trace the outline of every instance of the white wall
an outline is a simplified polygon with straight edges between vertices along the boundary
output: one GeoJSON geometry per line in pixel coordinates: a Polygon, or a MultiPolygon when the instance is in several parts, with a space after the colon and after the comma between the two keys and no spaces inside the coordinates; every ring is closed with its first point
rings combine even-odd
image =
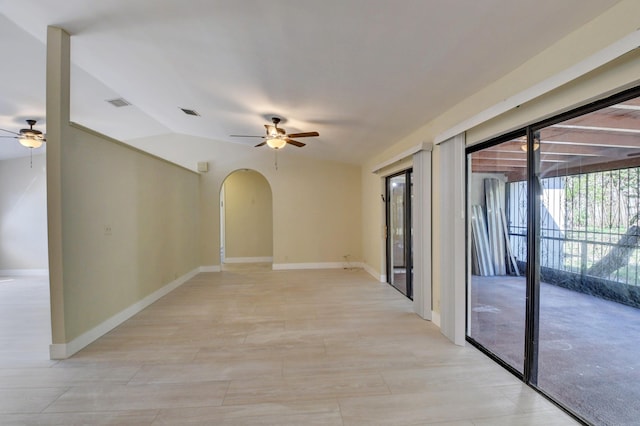
{"type": "MultiPolygon", "coordinates": [[[[30,167],[30,161],[29,157],[9,159],[0,161],[0,273],[41,273],[48,270],[47,225],[46,185],[46,158],[44,154],[33,155],[33,167],[30,167]]],[[[17,141],[5,142],[8,143],[17,143],[17,141]]]]}

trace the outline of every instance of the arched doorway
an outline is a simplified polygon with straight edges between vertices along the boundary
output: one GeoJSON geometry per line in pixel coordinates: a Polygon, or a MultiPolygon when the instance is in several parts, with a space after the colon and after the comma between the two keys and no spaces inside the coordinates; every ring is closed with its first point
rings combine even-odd
{"type": "Polygon", "coordinates": [[[241,169],[233,172],[227,176],[222,185],[220,193],[220,254],[222,266],[233,264],[273,263],[273,212],[271,187],[265,177],[260,173],[250,169],[241,169]]]}

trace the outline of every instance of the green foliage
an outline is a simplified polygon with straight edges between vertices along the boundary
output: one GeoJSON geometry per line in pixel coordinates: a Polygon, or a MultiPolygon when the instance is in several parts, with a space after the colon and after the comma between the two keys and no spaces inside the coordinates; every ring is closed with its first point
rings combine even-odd
{"type": "Polygon", "coordinates": [[[631,168],[582,174],[563,177],[564,183],[566,221],[567,229],[597,232],[623,232],[638,221],[638,216],[640,212],[640,168],[631,168]]]}

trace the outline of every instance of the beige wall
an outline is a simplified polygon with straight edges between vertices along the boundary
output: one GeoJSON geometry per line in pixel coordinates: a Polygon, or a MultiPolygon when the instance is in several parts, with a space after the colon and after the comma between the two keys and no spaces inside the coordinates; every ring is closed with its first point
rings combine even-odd
{"type": "MultiPolygon", "coordinates": [[[[422,142],[432,142],[439,134],[514,95],[574,65],[640,28],[640,2],[633,0],[623,0],[601,16],[561,40],[500,79],[459,103],[437,118],[428,122],[407,137],[393,143],[384,151],[372,156],[364,163],[362,171],[363,201],[363,257],[370,267],[377,270],[379,255],[383,249],[383,240],[369,237],[379,233],[382,218],[379,211],[373,207],[375,197],[379,198],[379,177],[369,171],[375,166],[422,142]]],[[[572,107],[640,83],[640,52],[636,51],[550,93],[518,108],[468,132],[467,140],[472,143],[557,113],[572,107]]],[[[433,241],[446,237],[453,231],[440,229],[439,200],[452,194],[440,194],[440,169],[447,166],[440,163],[440,148],[435,146],[433,152],[433,241]]],[[[443,284],[440,279],[438,252],[433,252],[433,303],[435,312],[439,312],[439,287],[443,284]]]]}
{"type": "Polygon", "coordinates": [[[621,91],[639,84],[640,49],[635,50],[559,89],[542,96],[504,114],[467,131],[467,145],[472,145],[508,131],[516,129],[562,112],[621,91]]]}
{"type": "Polygon", "coordinates": [[[145,299],[150,300],[167,288],[173,288],[179,277],[195,272],[200,265],[199,244],[200,181],[198,174],[76,125],[70,124],[70,35],[59,28],[49,27],[47,33],[47,208],[52,338],[51,354],[55,359],[69,356],[139,310],[145,299]]]}
{"type": "Polygon", "coordinates": [[[226,258],[256,258],[273,257],[273,210],[271,189],[266,179],[260,174],[252,170],[244,169],[233,172],[224,181],[225,240],[224,245],[226,258]]]}
{"type": "MultiPolygon", "coordinates": [[[[46,158],[44,154],[33,155],[33,166],[31,167],[29,157],[10,159],[0,161],[0,271],[15,270],[48,270],[46,185],[46,158]]],[[[16,140],[9,143],[18,143],[16,140]]]]}
{"type": "Polygon", "coordinates": [[[384,191],[384,177],[373,175],[370,170],[363,168],[361,177],[362,181],[362,193],[361,197],[362,209],[361,225],[363,230],[362,235],[362,260],[371,274],[384,281],[386,272],[384,267],[385,245],[385,206],[380,196],[384,191]]]}
{"type": "Polygon", "coordinates": [[[347,255],[351,262],[360,262],[362,258],[360,247],[361,234],[360,219],[361,214],[360,193],[360,167],[336,162],[315,161],[293,161],[287,174],[278,176],[274,183],[274,263],[309,263],[342,262],[347,255]]]}
{"type": "Polygon", "coordinates": [[[224,179],[233,171],[244,168],[255,170],[266,178],[272,190],[273,202],[273,264],[326,264],[344,261],[344,256],[348,255],[351,262],[362,261],[361,242],[361,201],[360,166],[356,165],[310,158],[304,155],[304,148],[287,147],[278,153],[278,168],[275,167],[275,152],[266,148],[255,148],[249,144],[229,143],[183,135],[164,135],[156,137],[129,141],[134,146],[160,156],[175,158],[178,163],[186,167],[195,168],[198,161],[209,162],[210,171],[202,174],[201,196],[202,238],[202,266],[215,266],[220,264],[219,251],[219,194],[224,179]],[[175,152],[175,146],[180,146],[180,152],[175,152]]]}
{"type": "Polygon", "coordinates": [[[135,150],[117,142],[77,127],[69,127],[69,139],[62,144],[62,240],[64,283],[64,311],[66,339],[70,341],[174,280],[199,266],[199,178],[197,174],[135,150]]]}

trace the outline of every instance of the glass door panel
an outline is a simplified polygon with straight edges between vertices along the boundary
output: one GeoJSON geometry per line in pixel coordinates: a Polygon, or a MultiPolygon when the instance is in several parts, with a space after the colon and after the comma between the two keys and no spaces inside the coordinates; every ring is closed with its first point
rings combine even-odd
{"type": "Polygon", "coordinates": [[[640,396],[640,249],[640,98],[623,102],[543,128],[535,133],[540,173],[541,199],[539,210],[540,223],[538,255],[539,261],[539,335],[537,376],[531,379],[544,392],[591,423],[620,425],[637,424],[640,417],[640,406],[637,402],[640,396]]]}
{"type": "Polygon", "coordinates": [[[388,282],[406,296],[412,299],[411,277],[412,279],[411,226],[411,170],[387,178],[387,272],[388,282]]]}
{"type": "Polygon", "coordinates": [[[469,168],[468,179],[468,207],[470,220],[471,268],[468,284],[469,311],[467,317],[467,334],[471,340],[496,356],[521,375],[524,371],[525,317],[527,250],[527,153],[521,148],[525,138],[522,134],[496,145],[471,153],[468,157],[469,168]]]}

